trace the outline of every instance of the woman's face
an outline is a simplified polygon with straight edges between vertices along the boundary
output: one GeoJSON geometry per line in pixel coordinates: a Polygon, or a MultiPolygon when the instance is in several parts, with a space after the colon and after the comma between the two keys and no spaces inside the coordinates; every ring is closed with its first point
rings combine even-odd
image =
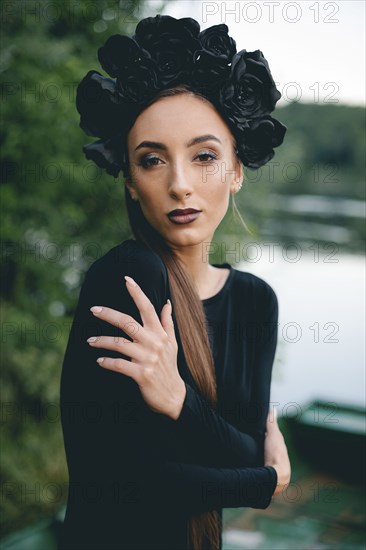
{"type": "Polygon", "coordinates": [[[181,94],[176,96],[161,98],[142,112],[136,120],[128,135],[128,146],[131,180],[126,182],[132,197],[138,199],[145,218],[162,236],[173,247],[195,245],[211,240],[216,229],[225,215],[229,203],[230,193],[236,190],[243,178],[242,164],[236,160],[233,149],[233,137],[229,129],[211,104],[197,97],[186,94],[181,94]],[[202,212],[194,221],[184,224],[177,224],[171,221],[167,214],[173,209],[193,208],[202,212]]]}

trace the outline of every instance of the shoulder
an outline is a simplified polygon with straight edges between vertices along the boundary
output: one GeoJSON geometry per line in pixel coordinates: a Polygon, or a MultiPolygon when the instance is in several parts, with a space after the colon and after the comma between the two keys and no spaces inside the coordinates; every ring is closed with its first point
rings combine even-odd
{"type": "Polygon", "coordinates": [[[136,281],[139,285],[141,280],[145,280],[148,277],[154,279],[157,277],[166,279],[167,273],[165,265],[159,255],[143,242],[132,239],[127,239],[110,250],[91,264],[86,273],[87,279],[107,276],[110,280],[116,277],[120,278],[127,274],[136,279],[136,281]]]}
{"type": "Polygon", "coordinates": [[[235,269],[235,282],[234,289],[235,299],[238,299],[240,302],[245,301],[247,305],[251,304],[254,309],[258,309],[262,311],[267,309],[272,310],[278,310],[278,300],[277,295],[270,283],[258,276],[252,273],[235,269]]]}
{"type": "Polygon", "coordinates": [[[133,301],[126,288],[126,282],[123,276],[127,275],[133,278],[159,312],[170,294],[168,274],[165,264],[155,252],[142,242],[129,239],[114,247],[94,262],[86,271],[80,291],[80,298],[82,302],[90,300],[102,302],[106,305],[115,309],[133,307],[133,301]]]}

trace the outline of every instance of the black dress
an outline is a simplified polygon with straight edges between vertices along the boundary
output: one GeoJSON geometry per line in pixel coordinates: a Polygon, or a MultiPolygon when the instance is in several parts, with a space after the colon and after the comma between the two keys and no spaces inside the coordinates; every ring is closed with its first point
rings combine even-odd
{"type": "Polygon", "coordinates": [[[81,289],[62,368],[60,396],[62,426],[69,474],[69,490],[67,508],[59,550],[166,550],[187,550],[187,522],[190,515],[217,509],[222,521],[222,508],[242,507],[265,508],[269,506],[277,481],[276,469],[263,465],[263,442],[269,403],[271,375],[277,340],[278,304],[276,294],[268,283],[255,275],[237,270],[227,263],[214,265],[231,269],[223,288],[214,296],[203,301],[217,377],[218,403],[216,411],[202,398],[186,364],[176,322],[166,267],[158,255],[141,242],[128,239],[94,262],[87,272],[81,289]],[[143,400],[138,385],[132,378],[99,366],[95,359],[101,356],[129,358],[114,351],[92,348],[86,341],[88,337],[102,335],[129,337],[121,330],[95,317],[89,310],[94,305],[104,305],[128,314],[142,324],[140,313],[126,288],[124,274],[133,277],[153,304],[159,317],[168,297],[172,301],[175,332],[178,344],[178,369],[186,385],[187,393],[180,416],[176,421],[152,411],[143,400]]]}

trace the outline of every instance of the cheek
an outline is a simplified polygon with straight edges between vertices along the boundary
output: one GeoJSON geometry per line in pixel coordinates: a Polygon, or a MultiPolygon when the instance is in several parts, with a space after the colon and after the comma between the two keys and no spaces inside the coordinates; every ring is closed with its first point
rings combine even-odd
{"type": "Polygon", "coordinates": [[[148,208],[154,205],[155,201],[155,199],[154,194],[150,191],[146,189],[140,187],[139,192],[139,197],[140,203],[143,203],[144,207],[148,208]]]}
{"type": "Polygon", "coordinates": [[[230,190],[230,186],[229,179],[230,174],[225,166],[225,163],[219,163],[215,168],[215,173],[212,173],[207,179],[206,186],[207,184],[207,190],[211,198],[211,200],[216,202],[221,201],[225,202],[229,195],[230,190]]]}
{"type": "Polygon", "coordinates": [[[225,174],[225,163],[221,166],[219,165],[216,174],[207,179],[207,192],[206,196],[210,206],[210,208],[213,213],[213,220],[215,224],[220,223],[228,209],[230,197],[230,188],[229,177],[230,175],[227,170],[225,174]]]}
{"type": "Polygon", "coordinates": [[[203,167],[203,176],[208,180],[206,181],[211,181],[213,185],[223,192],[225,192],[225,189],[229,188],[235,169],[227,155],[222,155],[222,157],[216,161],[206,167],[203,167]]]}
{"type": "Polygon", "coordinates": [[[139,200],[141,208],[146,218],[150,221],[154,219],[155,215],[160,215],[161,205],[162,200],[161,197],[159,199],[159,193],[154,192],[154,187],[151,181],[144,185],[138,185],[139,200]]]}

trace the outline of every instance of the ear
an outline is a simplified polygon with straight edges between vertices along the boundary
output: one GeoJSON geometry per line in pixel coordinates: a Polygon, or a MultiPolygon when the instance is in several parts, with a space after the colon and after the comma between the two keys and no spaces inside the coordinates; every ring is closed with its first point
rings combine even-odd
{"type": "Polygon", "coordinates": [[[133,200],[138,200],[135,190],[134,190],[131,178],[130,177],[125,179],[125,184],[129,192],[132,199],[133,200]]]}
{"type": "Polygon", "coordinates": [[[237,160],[236,167],[236,180],[238,184],[241,184],[243,182],[244,178],[244,170],[243,163],[239,160],[237,160]]]}
{"type": "Polygon", "coordinates": [[[236,159],[235,166],[235,171],[230,190],[232,193],[236,193],[241,187],[244,179],[244,170],[243,163],[239,160],[241,159],[236,159]]]}
{"type": "Polygon", "coordinates": [[[131,191],[133,186],[132,185],[131,178],[126,178],[125,181],[125,185],[127,188],[131,196],[131,191]]]}

